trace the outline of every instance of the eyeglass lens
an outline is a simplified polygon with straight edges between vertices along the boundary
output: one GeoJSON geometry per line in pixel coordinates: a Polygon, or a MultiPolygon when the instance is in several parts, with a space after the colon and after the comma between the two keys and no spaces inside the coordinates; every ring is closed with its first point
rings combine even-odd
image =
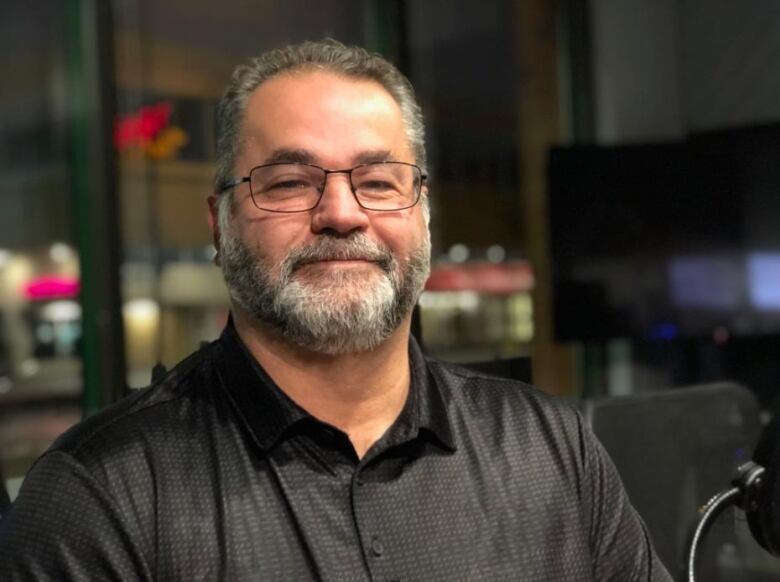
{"type": "MultiPolygon", "coordinates": [[[[257,208],[275,211],[286,211],[307,210],[316,206],[323,190],[329,172],[319,167],[304,164],[290,163],[264,165],[253,169],[250,175],[251,194],[257,208]]],[[[360,204],[366,209],[381,210],[392,210],[405,208],[414,205],[420,192],[421,180],[420,170],[415,166],[402,163],[388,162],[358,166],[350,171],[351,186],[360,204]]]]}

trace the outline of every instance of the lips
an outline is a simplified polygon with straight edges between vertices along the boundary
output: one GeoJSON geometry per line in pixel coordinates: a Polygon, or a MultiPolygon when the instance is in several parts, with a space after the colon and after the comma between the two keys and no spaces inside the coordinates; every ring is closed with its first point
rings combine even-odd
{"type": "Polygon", "coordinates": [[[324,237],[309,245],[291,251],[285,261],[289,273],[307,265],[318,263],[358,261],[376,265],[385,272],[389,272],[393,269],[394,259],[389,249],[367,238],[364,234],[359,233],[347,238],[324,237]]]}
{"type": "Polygon", "coordinates": [[[295,267],[305,266],[310,264],[332,262],[359,262],[376,263],[380,262],[376,258],[362,257],[324,257],[320,258],[309,258],[296,262],[295,267]]]}
{"type": "Polygon", "coordinates": [[[296,272],[307,267],[311,266],[316,269],[318,265],[321,269],[344,269],[359,268],[372,265],[384,270],[380,262],[365,258],[350,259],[336,258],[326,258],[317,260],[309,260],[295,264],[293,267],[293,272],[296,272]]]}
{"type": "Polygon", "coordinates": [[[311,249],[316,252],[306,253],[292,262],[292,269],[295,270],[306,265],[333,262],[361,262],[375,264],[384,270],[388,269],[392,261],[392,257],[381,252],[368,254],[364,252],[360,253],[356,253],[350,249],[344,249],[344,252],[317,253],[315,249],[311,249]]]}

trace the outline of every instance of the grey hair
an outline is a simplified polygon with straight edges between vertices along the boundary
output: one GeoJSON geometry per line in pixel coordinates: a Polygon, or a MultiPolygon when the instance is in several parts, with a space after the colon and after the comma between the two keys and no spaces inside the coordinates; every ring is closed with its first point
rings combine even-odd
{"type": "MultiPolygon", "coordinates": [[[[264,82],[281,73],[308,69],[328,71],[351,77],[376,81],[389,92],[400,108],[408,140],[417,164],[426,173],[427,164],[422,113],[410,82],[394,65],[379,55],[355,46],[347,46],[333,39],[325,39],[317,42],[307,42],[269,51],[236,68],[229,84],[217,107],[217,138],[215,192],[233,179],[234,165],[239,152],[241,128],[247,104],[252,93],[264,82]]],[[[220,210],[226,210],[227,202],[233,196],[223,195],[220,201],[220,210]]]]}

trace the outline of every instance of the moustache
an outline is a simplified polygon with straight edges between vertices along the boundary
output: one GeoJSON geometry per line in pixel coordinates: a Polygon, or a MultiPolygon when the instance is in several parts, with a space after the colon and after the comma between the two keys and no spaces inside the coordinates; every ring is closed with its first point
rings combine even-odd
{"type": "Polygon", "coordinates": [[[376,263],[384,272],[390,272],[393,268],[395,260],[389,248],[369,239],[363,234],[358,234],[345,238],[339,238],[328,235],[304,246],[292,250],[283,261],[283,271],[289,274],[302,266],[316,262],[340,260],[361,260],[376,263]]]}

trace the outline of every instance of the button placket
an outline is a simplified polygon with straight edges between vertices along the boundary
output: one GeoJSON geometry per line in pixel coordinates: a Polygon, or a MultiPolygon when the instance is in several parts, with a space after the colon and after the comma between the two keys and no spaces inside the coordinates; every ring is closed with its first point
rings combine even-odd
{"type": "Polygon", "coordinates": [[[376,524],[368,507],[370,504],[370,494],[366,485],[368,484],[366,479],[361,473],[360,469],[357,469],[353,475],[352,484],[352,495],[354,507],[354,513],[358,530],[362,532],[361,536],[366,557],[370,559],[376,559],[382,557],[385,552],[385,548],[379,535],[375,533],[376,529],[376,524]]]}

